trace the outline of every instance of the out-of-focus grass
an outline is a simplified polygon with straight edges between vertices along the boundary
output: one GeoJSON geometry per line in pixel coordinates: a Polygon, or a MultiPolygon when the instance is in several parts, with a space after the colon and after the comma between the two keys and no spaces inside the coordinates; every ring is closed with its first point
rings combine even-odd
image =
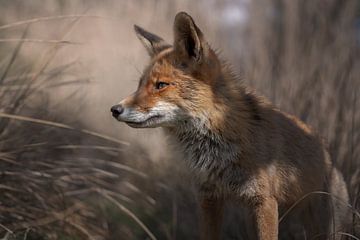
{"type": "MultiPolygon", "coordinates": [[[[135,215],[118,201],[132,202],[129,198],[116,191],[111,183],[119,178],[119,172],[127,172],[143,178],[147,175],[118,161],[121,148],[127,146],[128,143],[100,133],[81,128],[81,123],[73,117],[63,117],[59,114],[50,113],[47,97],[47,87],[62,86],[70,82],[66,79],[58,80],[55,76],[64,75],[73,67],[68,65],[49,67],[63,41],[45,42],[52,44],[40,58],[29,62],[24,62],[19,54],[26,41],[21,41],[26,38],[29,26],[27,26],[16,46],[8,45],[8,51],[4,50],[4,56],[11,56],[3,64],[1,69],[0,90],[0,118],[0,137],[1,191],[0,202],[1,220],[0,231],[5,239],[79,239],[83,238],[94,239],[103,238],[109,234],[105,229],[107,221],[98,217],[95,209],[91,204],[91,199],[101,198],[105,201],[114,203],[127,215],[144,229],[151,237],[151,233],[146,227],[135,215]],[[82,144],[83,136],[89,144],[82,144]],[[66,123],[75,124],[75,128],[66,123]]],[[[82,16],[77,16],[69,25],[61,35],[65,36],[82,16]]],[[[78,80],[71,83],[78,84],[78,80]]]]}
{"type": "MultiPolygon", "coordinates": [[[[49,17],[40,11],[39,2],[4,1],[0,13],[0,39],[38,39],[44,42],[31,43],[23,41],[0,42],[0,111],[5,114],[0,114],[0,234],[8,239],[196,239],[198,235],[196,194],[191,184],[191,177],[180,154],[172,151],[161,151],[159,155],[154,154],[157,150],[171,147],[163,145],[167,138],[154,139],[146,146],[132,141],[130,145],[124,144],[130,137],[125,129],[119,134],[108,134],[120,130],[98,116],[107,114],[114,98],[118,100],[137,86],[135,80],[130,87],[128,78],[133,78],[146,60],[146,52],[132,42],[136,40],[131,27],[136,23],[169,36],[173,18],[177,11],[186,10],[192,15],[212,44],[223,49],[223,55],[242,74],[243,81],[271,99],[279,108],[296,115],[319,131],[329,144],[333,161],[342,171],[347,182],[352,206],[356,209],[360,208],[358,201],[360,188],[360,139],[358,94],[360,89],[359,28],[359,4],[356,0],[304,1],[300,0],[242,1],[195,1],[115,1],[103,2],[91,1],[66,3],[54,0],[42,9],[53,18],[48,24],[49,17]],[[98,92],[88,90],[94,84],[88,72],[93,73],[93,65],[87,66],[70,57],[86,49],[86,57],[104,51],[100,57],[106,69],[97,66],[96,76],[104,75],[114,79],[110,89],[105,89],[106,81],[100,83],[98,92]],[[111,26],[115,37],[122,45],[118,47],[101,40],[86,48],[90,29],[99,30],[98,24],[82,20],[85,15],[98,18],[104,26],[111,26]],[[224,21],[226,12],[243,6],[246,23],[224,21]],[[52,103],[58,93],[66,96],[56,104],[52,103]],[[10,15],[10,11],[24,13],[17,19],[10,15]],[[101,126],[101,132],[87,130],[93,126],[101,126]],[[97,99],[105,104],[94,105],[91,99],[97,99]],[[70,42],[83,42],[81,46],[66,44],[70,42]],[[121,59],[114,57],[109,49],[120,55],[121,59]],[[94,97],[103,91],[107,94],[101,95],[104,99],[94,97]],[[33,31],[40,24],[44,29],[33,31]],[[83,98],[82,91],[91,93],[83,98]],[[77,35],[76,40],[69,40],[72,35],[77,35]],[[33,44],[42,44],[41,49],[33,44]],[[128,68],[135,68],[133,74],[128,68]],[[34,20],[26,21],[25,16],[34,20]],[[19,21],[23,24],[11,24],[19,21]],[[139,65],[133,61],[140,60],[139,65]]],[[[247,209],[234,205],[226,210],[223,234],[224,239],[250,239],[253,228],[247,209]]],[[[360,237],[359,220],[355,215],[348,233],[360,237]]],[[[138,134],[146,137],[147,130],[138,134]]],[[[89,36],[97,37],[101,32],[89,36]]]]}

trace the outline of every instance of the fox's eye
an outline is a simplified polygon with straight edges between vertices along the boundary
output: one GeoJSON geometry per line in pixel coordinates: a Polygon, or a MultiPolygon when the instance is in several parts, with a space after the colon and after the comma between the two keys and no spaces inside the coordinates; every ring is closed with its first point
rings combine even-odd
{"type": "Polygon", "coordinates": [[[170,83],[162,82],[156,82],[155,88],[159,90],[160,89],[167,87],[169,84],[170,83]]]}

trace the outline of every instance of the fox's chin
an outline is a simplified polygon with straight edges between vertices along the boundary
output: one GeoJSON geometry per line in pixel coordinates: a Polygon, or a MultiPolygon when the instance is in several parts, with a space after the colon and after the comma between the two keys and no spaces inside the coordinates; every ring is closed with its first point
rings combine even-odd
{"type": "Polygon", "coordinates": [[[131,121],[124,121],[127,125],[133,128],[153,128],[160,127],[166,125],[165,117],[163,116],[154,116],[144,121],[139,122],[131,121]]]}

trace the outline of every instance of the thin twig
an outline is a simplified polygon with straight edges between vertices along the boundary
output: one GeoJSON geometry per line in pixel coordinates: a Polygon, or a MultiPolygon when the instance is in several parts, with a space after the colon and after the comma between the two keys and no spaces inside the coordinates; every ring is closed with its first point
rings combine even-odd
{"type": "Polygon", "coordinates": [[[0,222],[0,227],[7,231],[7,233],[12,234],[13,234],[15,233],[8,228],[2,224],[0,222]]]}
{"type": "Polygon", "coordinates": [[[62,145],[55,147],[58,149],[86,149],[103,150],[117,151],[116,152],[122,151],[122,150],[116,147],[111,147],[96,145],[62,145]]]}
{"type": "Polygon", "coordinates": [[[126,165],[120,163],[104,160],[97,158],[79,158],[79,160],[83,159],[86,160],[90,160],[93,162],[95,162],[103,164],[110,166],[114,168],[117,168],[125,171],[130,172],[144,178],[147,178],[148,176],[148,175],[140,171],[126,165]]]}
{"type": "Polygon", "coordinates": [[[117,139],[103,134],[88,130],[84,129],[77,129],[68,125],[51,121],[43,120],[30,117],[22,116],[14,114],[11,114],[0,112],[0,117],[12,119],[22,121],[35,123],[50,126],[55,127],[72,130],[77,131],[100,138],[116,143],[123,145],[127,145],[128,147],[129,143],[128,142],[122,141],[117,139]]]}
{"type": "Polygon", "coordinates": [[[356,216],[360,218],[360,213],[356,211],[356,209],[348,203],[339,198],[335,196],[330,193],[321,191],[315,191],[313,192],[307,193],[298,200],[291,206],[287,209],[285,213],[279,218],[279,223],[281,223],[281,222],[298,204],[311,195],[316,194],[322,195],[326,195],[331,197],[343,204],[351,210],[356,216]]]}
{"type": "MultiPolygon", "coordinates": [[[[4,81],[7,75],[19,53],[23,43],[22,41],[19,41],[18,44],[12,54],[11,58],[2,75],[0,79],[0,84],[4,81]]],[[[26,36],[29,28],[29,26],[27,26],[24,31],[22,35],[21,39],[25,39],[26,36]]]]}
{"type": "MultiPolygon", "coordinates": [[[[330,233],[331,236],[339,235],[344,236],[346,236],[356,240],[360,240],[360,239],[353,235],[349,233],[343,232],[339,232],[341,231],[337,232],[330,233]]],[[[316,235],[312,238],[310,239],[312,240],[325,235],[327,234],[318,234],[316,235]]]]}
{"type": "Polygon", "coordinates": [[[92,236],[92,234],[87,231],[84,227],[77,223],[73,220],[70,217],[69,219],[65,219],[65,223],[66,222],[81,232],[85,235],[86,235],[88,239],[92,240],[96,239],[92,236]]]}
{"type": "Polygon", "coordinates": [[[18,26],[22,25],[35,23],[40,22],[56,20],[61,19],[83,18],[95,18],[111,20],[111,18],[107,17],[100,16],[94,15],[61,15],[59,16],[43,17],[26,20],[16,22],[0,26],[0,30],[1,30],[18,26]]]}
{"type": "Polygon", "coordinates": [[[71,41],[65,40],[54,40],[36,39],[23,39],[9,38],[7,39],[0,39],[0,43],[3,42],[17,42],[34,43],[44,43],[61,44],[70,44],[77,45],[81,45],[84,43],[71,41]]]}
{"type": "Polygon", "coordinates": [[[106,193],[102,191],[98,191],[99,194],[104,197],[108,200],[114,204],[122,211],[130,217],[146,232],[150,238],[150,239],[155,240],[157,239],[153,234],[139,218],[127,208],[112,197],[106,193]]]}
{"type": "Polygon", "coordinates": [[[74,205],[65,210],[61,212],[55,212],[51,213],[51,216],[49,216],[33,221],[29,222],[25,222],[18,224],[15,225],[15,229],[20,229],[34,227],[43,226],[57,221],[62,220],[68,216],[72,215],[73,214],[83,208],[82,204],[78,203],[75,203],[74,205]]]}

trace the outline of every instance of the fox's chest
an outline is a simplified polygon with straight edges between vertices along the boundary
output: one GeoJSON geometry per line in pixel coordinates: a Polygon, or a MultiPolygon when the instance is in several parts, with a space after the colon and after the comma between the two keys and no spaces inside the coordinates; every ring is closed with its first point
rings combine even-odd
{"type": "Polygon", "coordinates": [[[177,135],[177,139],[181,148],[184,153],[190,167],[197,172],[201,173],[205,173],[212,174],[216,172],[222,171],[225,167],[232,163],[236,162],[239,154],[238,147],[234,144],[228,143],[220,139],[215,137],[197,133],[183,133],[177,135]]]}
{"type": "Polygon", "coordinates": [[[249,195],[247,192],[250,186],[254,185],[250,174],[246,170],[242,168],[239,162],[241,162],[241,155],[240,146],[234,143],[225,142],[210,136],[198,134],[178,134],[176,137],[179,145],[184,154],[187,162],[189,166],[193,171],[196,176],[197,184],[199,185],[200,191],[211,194],[215,193],[228,194],[249,195]]]}

